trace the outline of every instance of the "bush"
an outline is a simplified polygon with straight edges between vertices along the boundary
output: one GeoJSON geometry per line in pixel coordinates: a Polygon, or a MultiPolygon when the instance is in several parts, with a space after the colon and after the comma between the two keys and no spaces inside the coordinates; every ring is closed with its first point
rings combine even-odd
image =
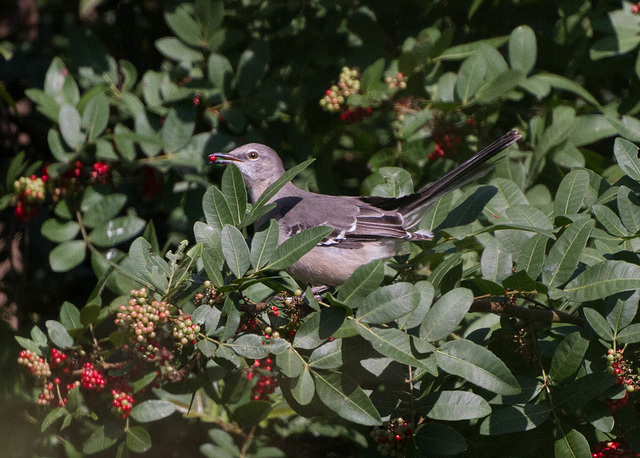
{"type": "Polygon", "coordinates": [[[411,2],[302,2],[197,0],[193,2],[46,2],[38,7],[26,0],[0,9],[5,18],[20,11],[32,22],[0,21],[1,85],[5,182],[0,199],[3,223],[2,432],[5,456],[93,455],[280,456],[372,455],[413,456],[640,456],[637,365],[640,324],[638,316],[640,203],[639,119],[638,4],[579,2],[433,2],[427,7],[411,2]],[[492,176],[442,197],[418,226],[437,234],[433,241],[407,244],[394,259],[363,264],[345,284],[318,296],[283,271],[327,235],[327,228],[310,228],[279,245],[275,221],[254,230],[254,222],[267,211],[266,197],[288,181],[317,192],[401,197],[429,183],[512,127],[525,137],[497,162],[492,176]],[[252,206],[238,169],[209,166],[207,156],[249,142],[270,144],[281,154],[289,172],[252,206]]]}

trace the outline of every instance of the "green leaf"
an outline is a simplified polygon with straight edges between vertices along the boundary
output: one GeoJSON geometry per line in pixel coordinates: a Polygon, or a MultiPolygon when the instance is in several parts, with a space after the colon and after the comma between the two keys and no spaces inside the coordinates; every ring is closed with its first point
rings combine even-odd
{"type": "Polygon", "coordinates": [[[205,41],[207,46],[212,50],[213,41],[212,39],[219,30],[222,24],[224,15],[224,2],[221,0],[196,0],[195,5],[196,19],[200,26],[205,41]]]}
{"type": "Polygon", "coordinates": [[[74,239],[81,229],[76,221],[67,221],[61,222],[54,218],[50,218],[44,222],[41,228],[41,233],[50,240],[57,243],[64,242],[74,239]]]}
{"type": "Polygon", "coordinates": [[[352,378],[345,374],[340,374],[335,372],[325,373],[313,372],[314,376],[317,392],[322,403],[338,414],[342,418],[357,424],[372,426],[380,425],[382,422],[380,415],[371,401],[364,392],[352,378]]]}
{"type": "Polygon", "coordinates": [[[59,348],[63,349],[67,349],[72,347],[74,343],[73,338],[69,334],[64,326],[59,322],[53,320],[49,320],[45,322],[47,329],[49,337],[54,345],[59,348]]]}
{"type": "Polygon", "coordinates": [[[309,404],[313,399],[315,392],[315,384],[309,368],[305,366],[299,376],[290,382],[291,384],[291,393],[296,401],[303,406],[309,404]]]}
{"type": "Polygon", "coordinates": [[[537,279],[542,271],[545,260],[545,254],[548,237],[541,234],[536,234],[525,242],[522,247],[519,257],[516,258],[516,264],[519,270],[524,271],[533,279],[537,279]]]}
{"type": "Polygon", "coordinates": [[[241,278],[246,273],[250,266],[250,252],[242,233],[235,227],[231,225],[225,225],[222,231],[221,237],[222,245],[222,251],[228,266],[237,278],[241,278]]]}
{"type": "Polygon", "coordinates": [[[152,444],[150,435],[143,427],[139,426],[129,427],[126,431],[126,444],[128,449],[136,453],[143,453],[151,449],[152,444]]]}
{"type": "Polygon", "coordinates": [[[80,240],[73,240],[71,241],[65,242],[55,247],[49,254],[49,261],[51,268],[54,272],[65,272],[70,270],[81,264],[84,260],[86,255],[86,247],[84,241],[80,240]]]}
{"type": "Polygon", "coordinates": [[[134,406],[131,411],[131,417],[138,422],[145,423],[159,420],[168,417],[175,411],[176,407],[174,403],[163,400],[151,399],[153,400],[148,400],[134,406]]]}
{"type": "Polygon", "coordinates": [[[66,163],[72,160],[79,153],[69,153],[65,152],[66,147],[62,144],[62,140],[60,134],[57,129],[51,128],[48,133],[47,139],[50,151],[55,159],[63,163],[66,163]]]}
{"type": "Polygon", "coordinates": [[[535,32],[528,26],[524,25],[515,28],[512,32],[509,39],[509,59],[511,67],[520,71],[526,75],[534,68],[537,55],[537,46],[535,32]]]}
{"type": "Polygon", "coordinates": [[[441,369],[448,373],[462,377],[474,384],[495,393],[506,395],[518,394],[521,390],[519,384],[505,364],[496,356],[487,349],[467,340],[456,340],[445,343],[436,352],[436,360],[441,369]]]}
{"type": "Polygon", "coordinates": [[[234,225],[234,219],[230,207],[224,195],[220,190],[213,186],[208,188],[203,197],[202,206],[207,224],[220,231],[226,225],[234,225]]]}
{"type": "Polygon", "coordinates": [[[133,215],[114,218],[97,227],[90,233],[88,238],[91,243],[100,247],[112,247],[132,238],[143,230],[146,224],[145,220],[133,215]]]}
{"type": "Polygon", "coordinates": [[[291,378],[295,378],[299,376],[305,367],[305,362],[297,351],[293,347],[289,345],[286,350],[276,355],[276,364],[285,376],[291,378]]]}
{"type": "Polygon", "coordinates": [[[234,164],[231,164],[225,168],[221,183],[221,190],[224,196],[231,212],[232,217],[236,226],[240,224],[245,216],[247,200],[247,195],[242,175],[239,170],[234,164]]]}
{"type": "Polygon", "coordinates": [[[519,69],[509,69],[499,75],[480,87],[475,95],[476,99],[482,103],[490,103],[503,97],[510,91],[516,87],[526,79],[524,75],[519,69]]]}
{"type": "Polygon", "coordinates": [[[430,309],[426,315],[420,329],[420,338],[428,342],[433,342],[445,338],[458,327],[468,311],[473,301],[473,295],[470,290],[462,288],[456,288],[443,295],[430,309]]]}
{"type": "Polygon", "coordinates": [[[374,260],[357,268],[351,276],[339,289],[337,297],[339,301],[353,309],[357,308],[369,294],[373,292],[380,284],[384,278],[384,264],[382,260],[374,260]]]}
{"type": "Polygon", "coordinates": [[[487,62],[480,53],[475,53],[466,59],[461,65],[456,84],[456,93],[459,99],[465,104],[474,96],[483,83],[485,75],[487,71],[487,62]]]}
{"type": "Polygon", "coordinates": [[[583,202],[584,197],[587,193],[589,185],[589,173],[585,170],[574,170],[566,175],[560,184],[554,204],[554,215],[559,216],[578,213],[583,202]]]}
{"type": "Polygon", "coordinates": [[[106,95],[102,91],[90,99],[83,112],[81,125],[87,134],[89,141],[92,141],[99,137],[108,125],[109,117],[109,103],[106,95]]]}
{"type": "Polygon", "coordinates": [[[70,105],[65,105],[60,108],[58,121],[61,133],[63,138],[69,147],[70,147],[74,150],[78,150],[86,140],[86,136],[81,130],[81,119],[80,115],[75,107],[70,105]]]}
{"type": "Polygon", "coordinates": [[[505,212],[510,221],[517,225],[524,226],[529,226],[549,230],[553,230],[553,225],[549,218],[540,210],[530,205],[516,205],[506,208],[505,212]]]}
{"type": "Polygon", "coordinates": [[[552,410],[548,406],[540,404],[526,404],[522,406],[518,405],[509,406],[493,412],[489,417],[484,420],[480,426],[480,434],[485,435],[496,435],[527,431],[536,428],[546,422],[552,410]]]}
{"type": "Polygon", "coordinates": [[[269,226],[264,230],[256,233],[252,239],[250,256],[251,260],[251,264],[256,270],[260,270],[265,265],[269,262],[278,245],[279,233],[279,226],[276,220],[272,219],[269,223],[269,226]]]}
{"type": "Polygon", "coordinates": [[[414,284],[420,295],[417,307],[409,314],[398,319],[398,325],[400,329],[410,329],[415,327],[421,325],[431,306],[435,292],[433,286],[427,281],[420,281],[414,284]]]}
{"type": "Polygon", "coordinates": [[[510,36],[502,36],[483,40],[480,40],[473,42],[451,47],[442,53],[437,59],[446,60],[459,60],[464,59],[476,53],[479,48],[483,46],[498,47],[508,42],[510,36]]]}
{"type": "Polygon", "coordinates": [[[187,146],[193,135],[195,123],[195,109],[192,104],[183,103],[174,105],[176,108],[171,109],[165,118],[160,133],[163,148],[165,153],[175,153],[187,146]]]}
{"type": "Polygon", "coordinates": [[[306,320],[299,328],[294,339],[293,347],[306,350],[315,348],[319,346],[333,335],[342,325],[345,319],[345,312],[343,308],[333,307],[329,308],[324,308],[319,312],[314,312],[309,315],[306,320]]]}
{"type": "Polygon", "coordinates": [[[204,41],[203,38],[199,23],[190,16],[185,5],[182,4],[175,7],[174,9],[165,11],[164,16],[166,22],[169,27],[175,34],[181,40],[187,44],[194,47],[198,47],[202,46],[204,41]]]}
{"type": "Polygon", "coordinates": [[[544,82],[559,90],[565,90],[573,93],[583,98],[587,102],[596,107],[600,107],[600,105],[595,97],[593,97],[590,93],[577,83],[569,79],[559,75],[547,73],[541,73],[536,75],[536,77],[539,81],[544,82]]]}
{"type": "Polygon", "coordinates": [[[570,432],[554,442],[554,450],[555,458],[587,458],[591,457],[591,453],[589,444],[586,438],[582,434],[575,430],[571,430],[570,432]]]}
{"type": "Polygon", "coordinates": [[[635,291],[632,293],[624,293],[607,298],[608,312],[606,315],[606,319],[613,330],[616,333],[633,322],[638,310],[638,303],[640,295],[640,291],[635,291]]]}
{"type": "Polygon", "coordinates": [[[617,336],[618,341],[624,344],[634,344],[640,342],[640,324],[636,323],[637,324],[632,324],[626,327],[619,332],[617,336]]]}
{"type": "Polygon", "coordinates": [[[447,390],[428,394],[423,401],[422,399],[420,404],[425,404],[425,407],[419,406],[420,413],[424,413],[427,417],[435,420],[450,421],[471,420],[469,419],[483,418],[491,413],[491,407],[483,398],[473,393],[464,391],[445,391],[447,390]]]}
{"type": "MultiPolygon", "coordinates": [[[[423,362],[418,359],[413,353],[411,343],[411,336],[401,330],[394,328],[371,328],[356,321],[353,324],[356,331],[365,339],[370,342],[375,350],[384,355],[400,363],[423,368],[426,368],[423,362]]],[[[430,346],[433,351],[435,347],[430,346]]]]}
{"type": "Polygon", "coordinates": [[[266,401],[251,401],[237,407],[234,411],[231,417],[242,428],[250,429],[255,426],[267,417],[272,407],[270,402],[266,401]]]}
{"type": "Polygon", "coordinates": [[[631,193],[631,190],[625,186],[620,186],[617,195],[617,206],[621,220],[628,231],[634,234],[640,231],[640,200],[635,193],[631,193]]]}
{"type": "MultiPolygon", "coordinates": [[[[20,346],[35,353],[40,356],[44,356],[39,344],[32,340],[19,336],[14,336],[16,340],[20,346]]],[[[45,342],[43,346],[46,346],[46,337],[45,342]]]]}
{"type": "Polygon", "coordinates": [[[623,225],[619,217],[609,208],[603,205],[597,204],[592,206],[592,210],[597,219],[610,234],[619,237],[625,237],[629,235],[629,233],[623,225]]]}
{"type": "Polygon", "coordinates": [[[203,54],[199,51],[193,49],[183,44],[181,41],[174,37],[165,37],[156,40],[155,45],[156,49],[164,56],[172,60],[182,62],[193,62],[202,61],[204,58],[203,54]]]}
{"type": "Polygon", "coordinates": [[[513,264],[511,253],[502,248],[498,242],[494,240],[486,246],[482,254],[481,261],[481,268],[483,278],[489,281],[496,282],[500,282],[512,274],[513,264]]]}
{"type": "Polygon", "coordinates": [[[122,433],[122,428],[115,432],[112,427],[107,430],[106,425],[98,425],[89,437],[84,443],[83,448],[83,453],[88,454],[94,454],[112,447],[118,440],[122,433]]]}
{"type": "Polygon", "coordinates": [[[277,270],[285,269],[298,261],[303,256],[313,249],[319,242],[333,232],[333,228],[322,226],[305,229],[301,232],[296,234],[283,242],[274,252],[268,265],[264,269],[277,270]]]}
{"type": "Polygon", "coordinates": [[[467,444],[465,438],[452,428],[444,424],[438,423],[427,422],[420,427],[416,432],[415,437],[415,441],[419,452],[418,456],[430,456],[436,449],[438,454],[448,456],[453,455],[457,455],[467,450],[467,444]]]}
{"type": "Polygon", "coordinates": [[[88,228],[94,228],[109,221],[117,215],[124,207],[128,197],[124,194],[114,193],[105,196],[96,202],[91,204],[88,208],[84,209],[83,222],[88,228]]]}
{"type": "Polygon", "coordinates": [[[581,219],[571,224],[558,239],[554,244],[550,250],[544,265],[542,273],[543,282],[551,286],[558,286],[570,279],[575,271],[583,249],[584,248],[595,223],[592,219],[581,219]]]}
{"type": "Polygon", "coordinates": [[[267,212],[269,211],[265,207],[272,197],[274,197],[281,188],[310,165],[315,159],[310,159],[295,166],[288,170],[264,191],[253,206],[250,215],[243,221],[243,228],[251,224],[252,224],[267,212]]]}
{"type": "Polygon", "coordinates": [[[640,160],[638,157],[638,147],[634,144],[622,138],[616,138],[614,145],[614,154],[619,165],[627,176],[628,176],[635,181],[640,181],[640,160]]]}
{"type": "Polygon", "coordinates": [[[315,369],[336,369],[342,366],[342,343],[343,339],[336,339],[325,343],[315,349],[311,354],[309,358],[309,366],[315,369]]]}
{"type": "Polygon", "coordinates": [[[411,283],[401,282],[379,288],[375,290],[366,297],[360,306],[357,311],[357,320],[366,323],[374,324],[383,323],[387,323],[406,315],[411,312],[417,307],[420,296],[418,291],[411,283]]]}
{"type": "Polygon", "coordinates": [[[556,408],[562,408],[565,414],[570,414],[581,408],[613,385],[615,379],[605,371],[588,374],[570,383],[565,383],[554,398],[556,400],[556,408]]]}
{"type": "Polygon", "coordinates": [[[80,318],[80,311],[72,303],[65,301],[62,306],[60,312],[60,321],[68,331],[69,330],[79,329],[83,327],[80,318]]]}
{"type": "Polygon", "coordinates": [[[235,353],[246,358],[261,359],[266,357],[270,352],[269,345],[265,345],[265,339],[262,337],[255,334],[245,334],[234,340],[229,346],[235,353]]]}
{"type": "Polygon", "coordinates": [[[214,87],[220,90],[224,98],[230,98],[233,86],[233,69],[228,59],[223,55],[212,53],[208,59],[208,76],[209,80],[214,87]]]}
{"type": "Polygon", "coordinates": [[[83,307],[80,314],[80,320],[83,326],[87,326],[91,324],[95,323],[100,315],[100,309],[101,311],[100,305],[94,303],[90,303],[83,307]]]}
{"type": "Polygon", "coordinates": [[[567,284],[564,289],[567,299],[579,302],[590,301],[600,299],[622,292],[640,289],[640,266],[622,261],[605,261],[588,268],[573,280],[567,284]]]}
{"type": "Polygon", "coordinates": [[[574,332],[565,337],[555,350],[549,371],[549,375],[554,382],[558,383],[574,375],[578,368],[582,365],[583,359],[589,345],[589,341],[580,336],[580,332],[574,332]]]}
{"type": "Polygon", "coordinates": [[[614,336],[611,329],[609,324],[602,315],[595,310],[589,307],[585,307],[583,310],[584,315],[592,329],[603,339],[609,341],[614,341],[614,336]]]}
{"type": "Polygon", "coordinates": [[[40,428],[42,433],[43,433],[54,423],[61,418],[66,417],[70,415],[68,411],[64,408],[57,408],[50,411],[43,420],[40,428]]]}
{"type": "Polygon", "coordinates": [[[270,58],[270,46],[268,41],[263,41],[253,40],[249,46],[241,55],[238,64],[236,78],[238,91],[241,96],[249,96],[260,84],[267,71],[270,58]]]}

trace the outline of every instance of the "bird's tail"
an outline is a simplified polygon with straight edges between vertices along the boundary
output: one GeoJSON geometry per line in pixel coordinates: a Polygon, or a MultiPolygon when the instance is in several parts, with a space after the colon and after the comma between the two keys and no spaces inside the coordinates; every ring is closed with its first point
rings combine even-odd
{"type": "Polygon", "coordinates": [[[417,224],[424,214],[429,204],[446,194],[486,174],[492,168],[483,166],[488,160],[520,139],[521,135],[513,129],[483,149],[465,162],[443,176],[417,193],[401,198],[404,202],[399,206],[398,210],[404,217],[407,228],[417,224]]]}

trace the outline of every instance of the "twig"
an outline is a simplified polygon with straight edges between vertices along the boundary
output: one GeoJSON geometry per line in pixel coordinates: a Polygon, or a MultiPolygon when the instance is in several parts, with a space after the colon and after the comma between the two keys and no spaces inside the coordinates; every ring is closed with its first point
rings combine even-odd
{"type": "Polygon", "coordinates": [[[532,309],[527,308],[507,303],[485,300],[475,300],[470,308],[470,312],[475,312],[501,314],[516,317],[528,321],[554,322],[563,323],[568,323],[582,326],[586,323],[583,318],[553,309],[544,310],[532,309]]]}

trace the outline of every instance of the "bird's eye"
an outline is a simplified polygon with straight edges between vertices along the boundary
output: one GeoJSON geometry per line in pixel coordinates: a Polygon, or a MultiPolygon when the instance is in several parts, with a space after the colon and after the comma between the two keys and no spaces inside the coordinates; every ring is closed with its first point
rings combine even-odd
{"type": "Polygon", "coordinates": [[[259,156],[257,152],[253,151],[252,151],[248,153],[248,157],[253,160],[259,159],[258,158],[259,156]]]}

